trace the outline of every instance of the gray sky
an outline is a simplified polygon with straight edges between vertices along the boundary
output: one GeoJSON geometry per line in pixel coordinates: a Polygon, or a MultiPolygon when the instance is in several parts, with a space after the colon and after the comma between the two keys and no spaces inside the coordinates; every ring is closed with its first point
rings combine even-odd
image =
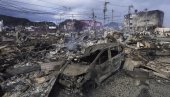
{"type": "MultiPolygon", "coordinates": [[[[97,17],[97,20],[101,21],[103,18],[103,14],[104,0],[0,0],[0,13],[6,15],[15,16],[20,17],[27,18],[34,21],[48,21],[59,22],[63,20],[68,18],[73,19],[71,18],[82,19],[90,19],[92,16],[92,9],[94,9],[94,11],[97,17]]],[[[148,8],[148,10],[154,10],[158,9],[164,11],[165,15],[164,25],[167,27],[170,27],[170,17],[170,13],[168,13],[169,9],[170,0],[106,0],[110,2],[110,4],[108,4],[108,9],[107,13],[108,21],[111,20],[111,11],[113,8],[114,12],[114,21],[117,22],[122,22],[123,18],[124,15],[127,14],[128,8],[129,5],[133,5],[134,9],[132,10],[139,9],[137,10],[142,11],[146,8],[148,8]]]]}

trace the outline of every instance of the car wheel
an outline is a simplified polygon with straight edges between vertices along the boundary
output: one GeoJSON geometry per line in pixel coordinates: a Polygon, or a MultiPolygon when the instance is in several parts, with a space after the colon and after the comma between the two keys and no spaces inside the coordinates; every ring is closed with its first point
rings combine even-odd
{"type": "Polygon", "coordinates": [[[90,91],[91,89],[95,89],[97,87],[97,83],[93,80],[88,80],[83,86],[83,90],[86,92],[90,91]]]}

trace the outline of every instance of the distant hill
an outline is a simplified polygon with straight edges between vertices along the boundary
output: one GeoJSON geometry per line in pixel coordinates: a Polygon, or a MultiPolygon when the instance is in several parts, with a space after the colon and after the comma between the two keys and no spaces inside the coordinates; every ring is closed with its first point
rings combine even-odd
{"type": "Polygon", "coordinates": [[[5,26],[16,26],[20,25],[27,26],[45,26],[46,25],[55,26],[55,23],[51,22],[34,22],[24,18],[12,17],[13,16],[0,15],[0,20],[3,20],[5,26]]]}
{"type": "Polygon", "coordinates": [[[111,22],[103,26],[106,27],[112,28],[116,29],[119,29],[123,26],[121,25],[123,24],[115,22],[111,22]]]}

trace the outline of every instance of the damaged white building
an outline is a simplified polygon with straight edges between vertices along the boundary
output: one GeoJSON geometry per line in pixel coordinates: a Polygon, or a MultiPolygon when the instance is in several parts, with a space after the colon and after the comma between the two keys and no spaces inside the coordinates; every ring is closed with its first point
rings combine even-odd
{"type": "Polygon", "coordinates": [[[136,9],[134,13],[125,15],[124,20],[124,26],[126,30],[129,30],[133,32],[140,31],[147,31],[145,30],[151,31],[152,29],[152,32],[155,28],[160,27],[162,27],[163,26],[164,12],[159,10],[144,11],[138,12],[136,9]]]}
{"type": "Polygon", "coordinates": [[[0,32],[2,32],[3,28],[3,20],[1,20],[0,23],[0,32]]]}

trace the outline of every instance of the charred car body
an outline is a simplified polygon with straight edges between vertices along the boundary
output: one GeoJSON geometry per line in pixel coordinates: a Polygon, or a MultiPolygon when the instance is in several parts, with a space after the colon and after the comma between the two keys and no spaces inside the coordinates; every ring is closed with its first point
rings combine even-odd
{"type": "Polygon", "coordinates": [[[87,83],[93,82],[97,84],[99,84],[115,72],[120,69],[122,62],[123,64],[124,58],[124,54],[123,49],[120,45],[116,43],[111,43],[113,44],[104,44],[94,45],[87,48],[86,47],[85,53],[84,55],[78,58],[73,58],[69,63],[67,66],[60,75],[59,79],[59,83],[69,88],[70,89],[77,89],[81,90],[83,86],[87,83]]]}

